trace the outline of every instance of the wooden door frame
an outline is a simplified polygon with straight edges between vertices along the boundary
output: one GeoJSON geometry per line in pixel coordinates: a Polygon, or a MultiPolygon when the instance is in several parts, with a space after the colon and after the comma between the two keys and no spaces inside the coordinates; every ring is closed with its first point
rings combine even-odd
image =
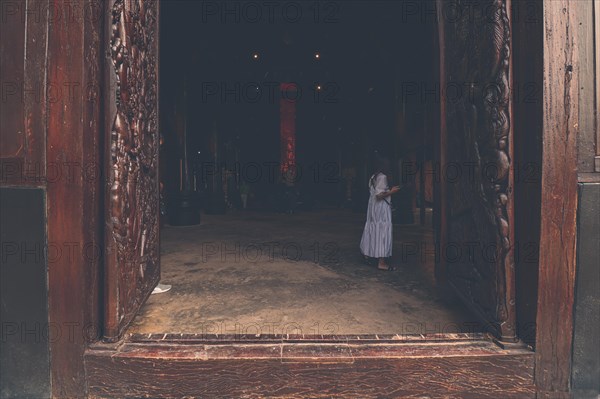
{"type": "Polygon", "coordinates": [[[124,341],[118,345],[101,343],[93,345],[86,355],[86,370],[90,398],[144,397],[149,394],[153,397],[196,397],[219,398],[248,397],[314,398],[345,397],[377,398],[386,397],[420,397],[425,393],[437,398],[452,393],[454,397],[497,398],[500,391],[503,398],[533,398],[535,394],[533,379],[533,353],[525,348],[501,348],[485,334],[444,334],[425,336],[372,335],[352,336],[308,336],[298,335],[268,336],[155,334],[124,341]]]}
{"type": "Polygon", "coordinates": [[[587,111],[579,104],[579,86],[593,87],[594,82],[582,82],[579,43],[583,38],[575,33],[584,12],[577,0],[543,1],[543,42],[543,119],[541,221],[539,253],[539,271],[536,340],[536,384],[540,392],[539,397],[548,398],[568,398],[570,389],[572,348],[574,326],[573,322],[576,261],[577,207],[578,202],[577,141],[581,113],[587,111]]]}
{"type": "MultiPolygon", "coordinates": [[[[234,365],[244,367],[252,360],[252,369],[287,373],[287,377],[295,377],[299,389],[313,381],[316,386],[326,382],[333,386],[356,386],[357,381],[345,379],[348,347],[352,345],[365,356],[353,356],[354,366],[382,371],[373,383],[386,383],[386,377],[402,363],[405,367],[417,361],[413,351],[431,345],[431,337],[423,337],[416,343],[392,337],[357,337],[369,346],[349,337],[292,337],[291,347],[278,342],[274,347],[273,340],[283,341],[284,337],[264,337],[269,343],[254,343],[252,338],[227,342],[221,337],[211,344],[205,341],[159,343],[124,340],[112,346],[98,342],[102,299],[99,280],[102,270],[101,258],[90,256],[85,245],[102,245],[102,179],[81,179],[75,182],[63,178],[48,184],[48,242],[77,249],[49,267],[49,322],[62,333],[50,341],[52,390],[54,397],[73,398],[101,395],[102,380],[91,385],[93,375],[104,380],[115,377],[106,368],[99,374],[93,374],[99,359],[112,366],[129,362],[131,372],[142,365],[160,373],[160,367],[152,368],[144,359],[169,365],[180,364],[193,357],[195,367],[209,366],[202,378],[206,384],[221,371],[231,371],[234,365]],[[284,348],[291,351],[288,356],[282,356],[284,348]],[[295,366],[284,365],[288,360],[295,366]]],[[[542,397],[553,398],[568,397],[573,323],[572,317],[575,262],[575,214],[577,199],[577,182],[575,145],[577,130],[572,121],[577,119],[579,111],[576,92],[578,73],[576,38],[569,34],[569,28],[577,24],[577,0],[557,0],[543,3],[538,4],[543,7],[544,51],[544,139],[540,250],[540,276],[538,293],[537,340],[535,355],[535,384],[542,397]],[[555,195],[556,183],[566,188],[562,195],[555,195]],[[564,74],[565,80],[556,79],[557,73],[564,74]],[[570,100],[565,98],[564,93],[571,93],[570,100]]],[[[53,21],[48,28],[48,76],[61,82],[79,82],[82,87],[104,87],[103,68],[107,45],[104,41],[104,19],[87,17],[53,21]]],[[[65,161],[65,155],[85,166],[91,162],[100,169],[105,127],[103,111],[99,101],[90,101],[90,92],[81,91],[76,102],[71,96],[62,96],[48,107],[47,144],[47,162],[65,161]]],[[[476,356],[466,356],[469,367],[480,367],[486,351],[494,351],[496,361],[513,361],[515,356],[530,357],[511,348],[492,347],[488,338],[465,337],[473,344],[485,348],[476,356]]],[[[451,351],[443,359],[431,352],[425,358],[452,365],[461,358],[459,352],[451,351]]],[[[472,382],[466,374],[458,373],[449,376],[451,383],[460,385],[472,382]]],[[[77,0],[70,2],[74,9],[88,10],[93,0],[77,0]]],[[[534,364],[522,359],[521,374],[526,375],[534,364]]],[[[239,378],[252,386],[254,380],[239,378]]],[[[409,383],[418,381],[407,376],[409,383]]]]}

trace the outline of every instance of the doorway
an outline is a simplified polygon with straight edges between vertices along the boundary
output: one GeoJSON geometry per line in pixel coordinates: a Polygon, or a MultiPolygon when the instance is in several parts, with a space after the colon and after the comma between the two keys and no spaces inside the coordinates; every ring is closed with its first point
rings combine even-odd
{"type": "MultiPolygon", "coordinates": [[[[155,378],[182,381],[181,394],[214,393],[213,381],[221,371],[246,373],[245,367],[266,367],[267,375],[280,375],[272,392],[284,396],[289,388],[297,397],[305,385],[305,379],[321,370],[331,372],[330,386],[353,386],[358,374],[379,369],[378,378],[393,370],[416,384],[422,379],[415,371],[436,369],[452,378],[454,370],[473,370],[472,377],[458,387],[463,393],[468,386],[481,386],[482,397],[494,397],[499,389],[504,392],[532,392],[533,352],[519,342],[514,333],[514,276],[510,273],[514,215],[502,196],[510,191],[512,170],[501,176],[481,175],[476,180],[455,179],[452,183],[434,173],[452,154],[454,163],[475,162],[476,167],[503,160],[494,156],[497,143],[504,152],[510,151],[504,144],[513,136],[509,118],[495,118],[506,113],[509,53],[503,50],[510,44],[506,2],[495,1],[497,15],[483,35],[475,35],[484,15],[477,14],[474,23],[466,15],[452,25],[432,25],[437,27],[409,42],[417,53],[427,53],[418,39],[430,37],[433,63],[412,65],[414,74],[408,80],[412,87],[403,92],[403,76],[396,76],[397,58],[392,56],[396,47],[389,51],[381,42],[360,48],[377,50],[360,63],[352,57],[351,65],[368,71],[373,56],[386,62],[394,83],[390,91],[389,76],[378,70],[365,76],[376,76],[366,84],[350,76],[350,82],[357,86],[358,100],[354,97],[354,112],[341,111],[343,102],[334,102],[337,112],[322,112],[313,101],[305,105],[297,100],[292,113],[289,108],[263,106],[272,116],[260,120],[271,124],[271,140],[261,149],[275,159],[278,171],[289,171],[294,164],[301,165],[305,156],[312,154],[338,165],[328,188],[314,184],[317,192],[330,201],[309,201],[311,190],[303,190],[305,199],[278,205],[279,201],[268,201],[278,195],[263,193],[248,204],[255,209],[235,209],[238,193],[229,190],[241,183],[235,166],[232,169],[226,161],[223,169],[214,159],[199,164],[212,166],[212,173],[199,173],[188,158],[187,117],[172,126],[184,126],[177,130],[176,139],[162,138],[165,117],[159,130],[158,121],[158,98],[165,99],[163,94],[154,96],[158,91],[157,3],[143,2],[128,10],[131,4],[116,0],[113,11],[113,61],[119,81],[117,110],[110,147],[114,149],[108,164],[113,165],[113,185],[107,214],[111,229],[107,231],[105,342],[96,345],[87,354],[91,392],[101,393],[108,374],[128,393],[132,381],[126,372],[116,376],[109,367],[116,362],[132,373],[150,363],[152,371],[134,382],[146,393],[149,386],[156,386],[155,378]],[[235,317],[235,296],[227,295],[226,288],[269,286],[272,296],[260,291],[234,293],[245,301],[242,306],[254,306],[250,311],[262,318],[257,305],[266,308],[283,296],[272,289],[284,291],[295,284],[297,289],[288,293],[283,310],[301,303],[300,293],[307,287],[319,298],[312,304],[330,310],[322,303],[360,287],[358,282],[378,288],[368,290],[361,305],[372,305],[372,296],[391,293],[414,300],[416,294],[408,292],[405,277],[419,277],[419,284],[448,283],[479,320],[470,332],[460,332],[462,319],[446,309],[441,312],[458,327],[452,333],[399,319],[418,328],[381,334],[363,329],[360,318],[340,312],[347,319],[342,321],[348,329],[336,334],[336,330],[309,330],[292,322],[292,329],[274,331],[260,328],[265,319],[269,328],[274,322],[266,318],[243,321],[246,328],[217,330],[227,312],[235,317]],[[360,187],[359,169],[362,166],[368,171],[371,151],[369,139],[383,144],[377,150],[389,156],[400,183],[412,184],[410,195],[397,199],[399,215],[394,221],[402,261],[402,244],[410,240],[436,244],[433,251],[425,251],[424,263],[413,260],[405,262],[405,273],[382,272],[360,263],[356,244],[361,232],[361,220],[365,202],[355,208],[347,205],[360,202],[361,195],[345,189],[344,180],[357,179],[351,187],[360,187]],[[268,236],[278,234],[277,239],[303,237],[294,244],[307,245],[339,238],[342,262],[326,262],[311,257],[292,259],[304,281],[291,280],[285,269],[268,270],[267,263],[256,263],[264,268],[253,274],[252,266],[234,260],[241,253],[234,244],[244,244],[247,250],[274,238],[268,236]],[[180,201],[178,209],[192,209],[197,199],[209,212],[194,214],[201,222],[165,227],[163,260],[171,255],[172,273],[163,270],[163,281],[167,277],[178,283],[171,291],[150,297],[152,289],[160,281],[161,267],[158,252],[160,185],[163,176],[163,188],[168,184],[191,191],[204,188],[204,195],[188,196],[188,201],[180,201]],[[491,107],[487,101],[489,92],[475,90],[474,97],[464,98],[450,105],[441,94],[439,104],[422,97],[431,95],[426,84],[439,79],[439,86],[446,86],[449,73],[457,70],[468,77],[478,72],[484,79],[497,79],[494,88],[502,101],[491,107]],[[169,178],[168,155],[161,171],[157,162],[161,142],[175,147],[174,152],[186,155],[170,163],[177,179],[169,178]],[[476,256],[458,256],[452,251],[452,261],[436,245],[442,244],[444,249],[460,249],[471,244],[470,238],[475,238],[476,256]],[[188,293],[194,291],[198,295],[188,303],[192,305],[177,314],[188,302],[168,302],[169,295],[182,293],[188,284],[188,293]],[[173,364],[195,371],[195,381],[189,386],[184,374],[170,374],[173,364]],[[216,236],[222,244],[211,257],[225,262],[208,262],[207,253],[199,250],[213,244],[216,236]],[[354,141],[356,153],[339,143],[354,143],[340,138],[339,128],[350,131],[349,137],[366,141],[354,141]],[[380,128],[372,135],[362,129],[368,126],[368,115],[362,110],[373,110],[374,124],[380,128]],[[313,134],[312,141],[321,144],[322,153],[302,150],[313,134]],[[296,114],[294,129],[274,121],[289,120],[281,115],[296,114]],[[488,260],[482,258],[481,245],[498,251],[488,260]],[[133,56],[126,64],[140,68],[121,68],[122,52],[133,56]],[[128,103],[128,100],[138,98],[127,94],[145,94],[149,101],[128,103]],[[352,115],[351,123],[340,126],[329,121],[345,121],[340,115],[352,115]],[[342,171],[355,162],[356,174],[342,171]],[[125,17],[132,17],[136,29],[130,29],[125,17]],[[213,371],[198,376],[196,370],[208,368],[213,371]],[[324,125],[327,128],[318,134],[310,131],[324,125]],[[497,383],[493,388],[483,382],[492,379],[497,383]],[[491,366],[481,373],[481,361],[491,366]],[[212,312],[215,320],[201,319],[212,312]],[[432,171],[430,182],[423,170],[432,171]],[[146,49],[142,54],[135,47],[140,45],[146,49]],[[140,114],[126,108],[134,105],[140,114]],[[352,154],[365,154],[368,156],[353,158],[352,154]],[[188,275],[209,277],[210,281],[188,275]],[[130,80],[132,71],[140,73],[130,80]],[[117,341],[116,347],[106,341],[117,341]],[[138,184],[130,184],[131,176],[138,184]],[[164,319],[176,314],[172,321],[164,319]],[[193,302],[200,301],[199,309],[193,302]]],[[[207,144],[200,143],[200,155],[208,151],[212,157],[237,160],[244,147],[234,143],[243,137],[240,127],[253,126],[244,118],[261,114],[260,107],[245,113],[234,110],[238,102],[213,105],[213,109],[202,118],[207,144]],[[235,118],[244,121],[236,131],[235,118]],[[214,116],[220,114],[223,121],[214,122],[214,116]]],[[[254,69],[235,66],[245,61],[225,63],[226,66],[250,74],[239,82],[256,82],[253,75],[259,68],[257,62],[271,52],[248,47],[244,52],[246,63],[254,62],[254,69]]],[[[396,312],[420,315],[418,311],[425,301],[421,300],[415,307],[407,299],[404,303],[386,298],[396,312]]],[[[308,58],[312,63],[326,60],[327,49],[311,49],[308,58]]],[[[298,79],[295,90],[303,84],[317,92],[321,78],[298,79]]],[[[289,93],[294,76],[285,76],[275,81],[289,93]]],[[[368,322],[384,320],[390,313],[369,314],[368,322]]],[[[427,381],[429,389],[446,392],[448,386],[427,381]]],[[[185,91],[177,83],[168,88],[186,99],[185,91]]],[[[372,323],[386,333],[400,326],[372,323]]],[[[368,4],[403,8],[408,2],[368,4]]],[[[424,15],[440,15],[440,1],[424,15]]],[[[294,43],[294,34],[284,35],[283,46],[294,43]]],[[[247,387],[250,381],[241,375],[238,386],[247,387]]],[[[368,10],[355,11],[361,21],[368,15],[368,10]]],[[[168,109],[180,109],[175,96],[168,109]]],[[[242,95],[240,92],[228,90],[224,97],[242,95]]],[[[316,311],[305,311],[314,323],[316,311]]],[[[185,45],[172,52],[185,55],[185,45]]],[[[428,25],[421,19],[415,24],[423,29],[428,25]]],[[[214,70],[221,73],[217,59],[214,70]]],[[[287,261],[285,254],[275,261],[287,261]]],[[[408,29],[409,24],[393,24],[408,29]]],[[[201,57],[195,67],[204,65],[201,57]]],[[[166,205],[167,216],[173,208],[166,205]]],[[[210,107],[198,108],[197,114],[210,107]]],[[[290,58],[299,52],[289,51],[290,58]]],[[[259,195],[259,187],[251,187],[259,195]]],[[[200,19],[204,14],[192,14],[200,19]]],[[[278,315],[285,322],[282,311],[278,315]]]]}
{"type": "Polygon", "coordinates": [[[440,102],[434,97],[424,99],[421,92],[439,87],[435,42],[435,16],[407,15],[405,2],[383,2],[306,5],[293,15],[289,7],[260,22],[249,18],[250,9],[235,2],[228,10],[201,2],[163,2],[161,8],[160,98],[161,144],[160,161],[162,222],[160,263],[163,282],[173,287],[171,291],[149,297],[128,331],[133,334],[173,333],[300,334],[417,334],[479,332],[485,329],[457,298],[442,289],[435,276],[434,191],[434,146],[441,133],[436,123],[440,102]],[[362,258],[359,247],[366,216],[369,179],[376,156],[391,159],[390,185],[401,185],[400,193],[392,197],[394,221],[393,272],[377,271],[376,261],[362,258]]]}

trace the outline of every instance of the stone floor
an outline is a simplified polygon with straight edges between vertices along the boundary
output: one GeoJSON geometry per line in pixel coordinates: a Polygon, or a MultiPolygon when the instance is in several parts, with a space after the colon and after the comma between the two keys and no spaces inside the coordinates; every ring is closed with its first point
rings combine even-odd
{"type": "Polygon", "coordinates": [[[130,328],[130,333],[165,333],[270,334],[293,333],[316,334],[403,334],[473,331],[474,319],[455,298],[436,289],[433,274],[432,229],[418,225],[394,226],[394,256],[391,263],[399,269],[392,272],[380,271],[364,262],[358,248],[365,216],[345,210],[326,210],[290,215],[253,211],[239,211],[223,215],[204,215],[201,225],[188,227],[165,227],[162,232],[161,253],[162,283],[173,285],[171,291],[151,296],[130,328]]]}

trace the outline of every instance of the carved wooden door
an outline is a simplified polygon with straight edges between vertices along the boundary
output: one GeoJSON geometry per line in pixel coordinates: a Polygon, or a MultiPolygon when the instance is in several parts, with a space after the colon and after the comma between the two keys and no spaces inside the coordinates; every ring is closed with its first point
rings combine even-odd
{"type": "Polygon", "coordinates": [[[160,279],[159,250],[159,184],[158,161],[159,140],[158,123],[158,77],[159,5],[157,0],[111,0],[108,25],[109,63],[107,110],[107,127],[110,131],[107,146],[107,191],[105,213],[105,313],[104,334],[106,339],[115,340],[119,338],[160,279]]]}
{"type": "Polygon", "coordinates": [[[438,0],[441,85],[442,89],[440,157],[441,195],[442,200],[439,237],[440,267],[442,274],[468,306],[504,341],[513,341],[515,337],[514,252],[514,231],[512,203],[513,171],[511,161],[512,149],[511,32],[510,0],[438,0]]]}

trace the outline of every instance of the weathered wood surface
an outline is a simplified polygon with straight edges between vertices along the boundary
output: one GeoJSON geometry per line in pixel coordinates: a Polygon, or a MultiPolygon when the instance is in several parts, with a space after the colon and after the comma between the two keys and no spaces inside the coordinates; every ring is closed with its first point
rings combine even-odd
{"type": "MultiPolygon", "coordinates": [[[[125,342],[121,345],[95,345],[86,353],[86,370],[91,398],[151,397],[156,398],[261,398],[265,397],[292,398],[324,398],[328,397],[369,398],[499,398],[533,398],[533,353],[525,349],[504,350],[488,339],[460,336],[456,339],[446,336],[444,340],[410,336],[405,342],[395,342],[391,339],[362,342],[358,339],[328,343],[306,340],[302,343],[279,342],[249,343],[242,341],[228,344],[211,341],[191,343],[157,341],[142,343],[125,342]]],[[[276,341],[282,337],[262,337],[276,341]]]]}
{"type": "Polygon", "coordinates": [[[595,100],[597,94],[595,52],[595,47],[600,45],[595,40],[595,23],[600,25],[600,22],[594,21],[594,6],[599,6],[593,1],[576,1],[571,8],[577,13],[574,17],[577,22],[574,26],[574,30],[571,34],[574,38],[577,49],[577,58],[579,69],[577,73],[578,97],[579,108],[578,115],[579,133],[577,137],[578,157],[578,173],[593,173],[595,169],[595,158],[597,154],[596,136],[597,110],[595,100]]]}
{"type": "MultiPolygon", "coordinates": [[[[100,165],[101,115],[97,88],[101,88],[102,20],[85,13],[92,9],[86,0],[70,2],[73,13],[70,18],[52,18],[48,35],[48,80],[63,90],[48,102],[47,141],[47,161],[63,169],[47,185],[48,240],[54,250],[48,266],[49,320],[54,335],[50,340],[52,392],[56,398],[85,398],[85,379],[83,356],[88,341],[96,339],[100,310],[99,277],[101,237],[101,178],[99,174],[100,165]]],[[[54,0],[52,6],[56,11],[66,11],[60,0],[54,0]]]]}
{"type": "Polygon", "coordinates": [[[217,342],[221,344],[226,343],[262,343],[269,342],[286,343],[351,342],[365,343],[370,342],[382,343],[389,342],[395,343],[412,342],[422,343],[429,342],[451,342],[481,340],[488,340],[488,335],[484,333],[450,333],[428,334],[377,334],[343,335],[301,334],[261,334],[257,335],[249,334],[161,334],[129,334],[126,338],[126,342],[137,343],[204,343],[217,342]]]}
{"type": "Polygon", "coordinates": [[[56,96],[62,93],[66,88],[46,79],[47,67],[46,48],[48,29],[48,20],[40,13],[48,8],[48,0],[41,0],[28,5],[24,2],[10,2],[2,5],[2,23],[0,23],[0,35],[3,39],[0,43],[0,80],[2,84],[2,96],[0,108],[0,186],[32,186],[43,187],[46,183],[45,145],[46,141],[46,114],[47,86],[51,95],[56,96]],[[25,11],[26,6],[30,13],[25,11]]]}
{"type": "Polygon", "coordinates": [[[581,68],[578,52],[579,46],[575,35],[581,16],[580,1],[554,0],[543,3],[544,36],[543,41],[544,60],[543,71],[543,141],[541,209],[540,260],[536,342],[536,384],[540,392],[540,397],[555,398],[566,397],[569,391],[573,327],[573,309],[574,299],[577,197],[577,136],[579,132],[579,75],[581,68]]]}

